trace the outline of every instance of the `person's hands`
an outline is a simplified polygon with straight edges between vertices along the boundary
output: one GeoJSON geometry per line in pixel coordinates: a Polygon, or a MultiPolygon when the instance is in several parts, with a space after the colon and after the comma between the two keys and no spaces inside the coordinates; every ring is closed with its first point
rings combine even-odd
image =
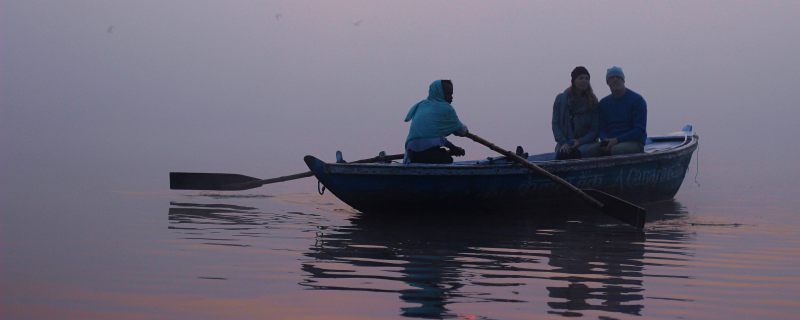
{"type": "Polygon", "coordinates": [[[452,146],[450,149],[450,153],[454,156],[463,156],[465,155],[465,151],[464,149],[457,146],[452,146]]]}
{"type": "Polygon", "coordinates": [[[603,151],[607,152],[605,153],[610,153],[613,146],[617,144],[618,144],[618,142],[617,138],[613,138],[609,139],[603,140],[604,144],[603,145],[603,151]]]}
{"type": "Polygon", "coordinates": [[[559,148],[559,152],[562,153],[567,154],[571,152],[572,146],[568,144],[564,144],[559,148]]]}

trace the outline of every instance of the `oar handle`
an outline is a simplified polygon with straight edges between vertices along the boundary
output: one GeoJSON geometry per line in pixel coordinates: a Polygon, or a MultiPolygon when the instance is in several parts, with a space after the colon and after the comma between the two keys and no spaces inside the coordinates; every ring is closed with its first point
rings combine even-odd
{"type": "Polygon", "coordinates": [[[313,176],[313,173],[310,171],[307,172],[295,174],[279,177],[267,179],[260,180],[252,183],[254,188],[267,184],[288,181],[313,176]]]}
{"type": "Polygon", "coordinates": [[[599,208],[603,208],[604,204],[563,179],[551,173],[519,156],[492,143],[472,133],[467,132],[465,136],[480,144],[481,144],[509,158],[531,170],[545,176],[576,193],[590,203],[599,208]]]}

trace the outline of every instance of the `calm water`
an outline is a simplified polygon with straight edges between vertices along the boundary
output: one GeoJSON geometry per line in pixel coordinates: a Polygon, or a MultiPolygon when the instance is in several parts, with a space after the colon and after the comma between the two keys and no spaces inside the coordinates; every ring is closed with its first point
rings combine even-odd
{"type": "MultiPolygon", "coordinates": [[[[582,317],[592,319],[637,318],[668,319],[796,319],[800,309],[800,152],[794,147],[798,129],[797,76],[800,72],[799,1],[542,2],[520,1],[391,1],[196,1],[0,0],[0,319],[380,319],[415,318],[512,319],[582,317]],[[577,65],[587,65],[598,97],[609,93],[602,79],[607,67],[619,64],[626,72],[626,84],[648,101],[648,132],[652,135],[673,132],[691,122],[702,140],[675,201],[648,205],[649,217],[643,235],[590,212],[514,216],[502,214],[455,218],[413,217],[394,219],[362,215],[328,194],[318,195],[314,178],[235,193],[168,191],[169,171],[228,172],[267,178],[306,171],[301,158],[308,153],[330,161],[337,149],[349,160],[372,157],[382,150],[398,154],[408,129],[402,120],[409,107],[423,97],[431,80],[449,77],[455,84],[454,108],[471,131],[509,150],[520,144],[531,154],[553,150],[550,122],[553,98],[569,85],[569,71],[577,65]]],[[[454,137],[472,160],[494,155],[480,145],[454,137]]]]}
{"type": "Polygon", "coordinates": [[[9,211],[4,211],[2,254],[2,313],[4,319],[155,319],[254,319],[356,319],[429,318],[504,319],[555,318],[580,316],[603,319],[637,317],[671,319],[794,318],[800,307],[797,297],[800,292],[800,244],[795,215],[778,206],[762,207],[755,197],[734,198],[702,205],[680,196],[701,187],[687,183],[676,200],[648,206],[648,221],[643,235],[610,220],[587,213],[552,220],[536,216],[497,215],[450,218],[413,217],[393,218],[365,215],[353,211],[328,194],[264,192],[281,188],[231,194],[192,192],[88,193],[72,192],[57,201],[45,193],[24,205],[4,196],[9,211]]]}

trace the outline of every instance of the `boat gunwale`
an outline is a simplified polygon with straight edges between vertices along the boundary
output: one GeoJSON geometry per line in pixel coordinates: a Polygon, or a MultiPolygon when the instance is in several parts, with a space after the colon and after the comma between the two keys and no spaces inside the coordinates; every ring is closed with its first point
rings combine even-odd
{"type": "MultiPolygon", "coordinates": [[[[418,164],[406,165],[399,163],[328,163],[320,160],[324,165],[324,171],[328,174],[369,175],[487,175],[510,174],[530,174],[529,170],[514,163],[489,164],[485,163],[463,164],[418,164]]],[[[532,161],[536,164],[553,173],[575,171],[590,169],[596,169],[682,157],[687,153],[693,153],[697,146],[699,137],[695,134],[683,136],[684,141],[676,146],[646,153],[641,153],[613,156],[565,160],[532,161]]],[[[681,138],[681,136],[665,136],[661,137],[653,137],[653,139],[666,138],[681,138]]]]}

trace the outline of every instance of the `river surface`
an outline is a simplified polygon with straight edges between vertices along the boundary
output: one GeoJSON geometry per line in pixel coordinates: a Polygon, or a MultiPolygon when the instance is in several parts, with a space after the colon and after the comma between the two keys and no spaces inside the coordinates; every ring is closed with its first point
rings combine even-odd
{"type": "MultiPolygon", "coordinates": [[[[388,319],[399,318],[515,319],[581,317],[606,319],[640,317],[662,319],[792,319],[800,308],[800,238],[795,209],[780,204],[776,198],[719,195],[718,201],[699,200],[685,195],[703,188],[692,181],[691,173],[675,200],[648,205],[648,220],[643,234],[609,219],[586,213],[575,218],[558,218],[559,212],[524,215],[497,214],[439,218],[414,216],[390,218],[358,213],[327,193],[281,192],[278,186],[237,193],[161,191],[88,193],[80,190],[43,190],[24,204],[4,195],[2,247],[2,313],[4,319],[388,319]]],[[[296,187],[313,189],[313,183],[301,183],[296,187]]]]}

